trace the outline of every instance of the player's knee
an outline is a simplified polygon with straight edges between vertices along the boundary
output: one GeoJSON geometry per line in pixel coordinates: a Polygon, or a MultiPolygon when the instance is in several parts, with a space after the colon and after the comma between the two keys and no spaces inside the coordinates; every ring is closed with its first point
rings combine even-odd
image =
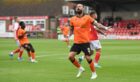
{"type": "Polygon", "coordinates": [[[27,52],[30,52],[30,48],[26,47],[25,48],[27,52]]]}
{"type": "Polygon", "coordinates": [[[69,60],[73,60],[71,59],[75,58],[71,55],[69,55],[68,59],[69,57],[69,60]]]}
{"type": "Polygon", "coordinates": [[[29,44],[29,45],[30,50],[33,54],[35,51],[33,47],[32,44],[29,44]]]}
{"type": "Polygon", "coordinates": [[[32,53],[36,52],[34,51],[36,50],[31,50],[32,53]]]}
{"type": "Polygon", "coordinates": [[[93,55],[94,51],[92,49],[90,52],[90,55],[93,55]]]}
{"type": "Polygon", "coordinates": [[[96,48],[96,52],[102,53],[101,52],[101,48],[97,49],[96,48]]]}
{"type": "Polygon", "coordinates": [[[85,56],[86,59],[89,64],[92,62],[92,58],[91,60],[90,56],[85,56]]]}
{"type": "Polygon", "coordinates": [[[75,58],[71,56],[69,56],[69,60],[73,63],[75,60],[75,58]]]}
{"type": "Polygon", "coordinates": [[[23,52],[23,50],[20,50],[20,52],[23,52]]]}
{"type": "Polygon", "coordinates": [[[91,57],[90,59],[87,59],[87,63],[88,61],[89,65],[92,61],[91,57]]]}
{"type": "Polygon", "coordinates": [[[74,57],[74,53],[70,53],[68,59],[73,62],[75,58],[74,57]]]}
{"type": "Polygon", "coordinates": [[[29,51],[30,53],[30,49],[26,49],[28,53],[29,51]]]}
{"type": "Polygon", "coordinates": [[[23,51],[25,49],[22,47],[20,47],[20,51],[23,51]]]}
{"type": "Polygon", "coordinates": [[[90,64],[92,61],[92,59],[86,61],[90,64]]]}
{"type": "Polygon", "coordinates": [[[34,48],[32,48],[30,49],[33,54],[35,52],[34,48]]]}

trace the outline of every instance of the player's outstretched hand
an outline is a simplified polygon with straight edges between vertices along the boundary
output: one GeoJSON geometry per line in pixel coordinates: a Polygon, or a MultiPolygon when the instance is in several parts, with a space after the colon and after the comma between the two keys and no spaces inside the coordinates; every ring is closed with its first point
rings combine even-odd
{"type": "Polygon", "coordinates": [[[110,32],[113,32],[115,30],[112,28],[108,28],[109,33],[110,32]]]}

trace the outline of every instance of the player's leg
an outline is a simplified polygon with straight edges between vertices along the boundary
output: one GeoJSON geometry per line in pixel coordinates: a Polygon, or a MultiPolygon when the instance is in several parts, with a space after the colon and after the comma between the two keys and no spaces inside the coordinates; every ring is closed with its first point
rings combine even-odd
{"type": "Polygon", "coordinates": [[[18,54],[18,61],[23,61],[22,55],[24,50],[25,49],[21,46],[20,45],[20,50],[18,54]]]}
{"type": "MultiPolygon", "coordinates": [[[[92,55],[94,52],[94,46],[92,42],[90,42],[90,54],[92,55]]],[[[81,56],[78,58],[80,65],[81,63],[85,58],[84,54],[83,56],[81,56]]]]}
{"type": "Polygon", "coordinates": [[[78,62],[81,64],[85,57],[83,54],[82,57],[81,55],[78,59],[78,62]]]}
{"type": "Polygon", "coordinates": [[[89,65],[92,72],[91,80],[92,79],[98,78],[97,77],[96,71],[94,66],[94,62],[91,58],[90,56],[86,55],[85,57],[89,65]]]}
{"type": "Polygon", "coordinates": [[[26,52],[28,53],[28,60],[31,61],[32,59],[30,52],[26,52]]]}
{"type": "Polygon", "coordinates": [[[65,36],[64,34],[64,40],[62,41],[66,42],[66,43],[69,49],[70,47],[70,42],[68,36],[65,36]]]}
{"type": "Polygon", "coordinates": [[[18,54],[18,61],[23,61],[22,55],[24,50],[24,49],[21,45],[19,41],[19,39],[17,45],[19,46],[20,50],[18,54]]]}
{"type": "Polygon", "coordinates": [[[31,62],[37,62],[35,59],[35,51],[32,45],[33,44],[29,44],[30,48],[30,52],[32,60],[31,58],[31,62]]]}
{"type": "Polygon", "coordinates": [[[26,50],[28,54],[28,56],[31,56],[31,62],[37,62],[35,59],[35,55],[34,51],[35,53],[34,49],[31,44],[24,44],[23,46],[25,50],[26,48],[26,50]]]}
{"type": "Polygon", "coordinates": [[[76,59],[75,56],[76,54],[81,52],[81,51],[78,46],[78,45],[73,44],[73,45],[70,51],[69,55],[69,59],[73,65],[77,68],[78,68],[79,72],[78,70],[78,73],[76,77],[80,77],[80,76],[84,70],[84,69],[79,63],[76,59]]]}
{"type": "Polygon", "coordinates": [[[15,50],[10,53],[11,54],[13,55],[19,52],[20,50],[20,48],[16,48],[15,50]]]}
{"type": "Polygon", "coordinates": [[[23,61],[22,55],[23,53],[24,48],[22,47],[19,41],[20,40],[17,40],[17,44],[20,50],[18,53],[18,61],[23,61]]]}
{"type": "Polygon", "coordinates": [[[68,38],[67,37],[66,42],[69,49],[70,47],[70,42],[68,38]]]}
{"type": "Polygon", "coordinates": [[[20,48],[15,49],[14,51],[10,52],[9,57],[10,55],[11,60],[13,58],[14,54],[18,53],[20,50],[20,48]]]}
{"type": "Polygon", "coordinates": [[[98,64],[98,63],[100,59],[101,53],[101,48],[102,48],[99,40],[96,40],[94,43],[95,49],[96,47],[96,52],[94,60],[95,62],[95,67],[100,68],[102,67],[98,64]]]}
{"type": "Polygon", "coordinates": [[[13,55],[20,52],[20,45],[19,40],[16,40],[16,45],[17,43],[18,48],[14,50],[12,52],[11,51],[9,55],[11,59],[12,57],[13,59],[13,55]]]}
{"type": "MultiPolygon", "coordinates": [[[[85,55],[81,56],[78,58],[78,60],[81,65],[81,62],[85,59],[85,55]]],[[[92,49],[90,52],[91,56],[94,52],[92,49]]]]}
{"type": "Polygon", "coordinates": [[[29,49],[28,44],[25,44],[21,46],[27,51],[29,57],[30,55],[31,57],[30,51],[30,47],[29,49]]]}
{"type": "Polygon", "coordinates": [[[95,62],[95,67],[101,68],[99,67],[101,67],[98,62],[99,62],[99,61],[101,54],[101,48],[97,49],[96,48],[95,60],[94,58],[95,62]]]}
{"type": "Polygon", "coordinates": [[[90,50],[91,52],[90,45],[88,42],[87,44],[83,44],[82,47],[82,51],[84,52],[85,56],[86,59],[92,72],[91,80],[92,79],[98,78],[97,77],[96,71],[94,65],[94,61],[92,60],[90,50]]]}
{"type": "MultiPolygon", "coordinates": [[[[31,50],[30,50],[30,47],[28,46],[28,44],[25,44],[22,46],[22,48],[21,48],[23,50],[25,49],[26,50],[29,58],[29,61],[31,61],[32,58],[31,56],[31,53],[30,52],[31,50]],[[23,48],[25,48],[23,49],[23,48]]],[[[19,53],[19,57],[21,57],[19,53]]]]}
{"type": "Polygon", "coordinates": [[[69,59],[75,67],[79,68],[80,66],[80,65],[75,58],[76,52],[70,52],[69,55],[69,59]]]}

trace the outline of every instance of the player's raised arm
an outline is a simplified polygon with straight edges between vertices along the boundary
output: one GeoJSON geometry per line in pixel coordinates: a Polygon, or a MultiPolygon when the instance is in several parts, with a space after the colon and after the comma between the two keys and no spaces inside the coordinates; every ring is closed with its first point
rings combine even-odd
{"type": "Polygon", "coordinates": [[[105,26],[100,23],[99,23],[95,20],[93,24],[98,28],[100,29],[107,30],[111,27],[109,27],[105,26]]]}
{"type": "Polygon", "coordinates": [[[96,11],[92,11],[89,15],[90,15],[91,18],[89,18],[93,21],[90,21],[94,24],[93,25],[100,29],[107,30],[111,28],[109,27],[107,27],[103,25],[102,24],[97,22],[96,20],[98,16],[97,15],[96,11]]]}
{"type": "Polygon", "coordinates": [[[106,33],[99,29],[100,28],[95,28],[97,32],[105,36],[106,36],[106,33]]]}

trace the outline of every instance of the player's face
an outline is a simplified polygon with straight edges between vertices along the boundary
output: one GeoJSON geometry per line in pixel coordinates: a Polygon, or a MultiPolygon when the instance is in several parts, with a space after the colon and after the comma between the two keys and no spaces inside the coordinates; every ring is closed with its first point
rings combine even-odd
{"type": "Polygon", "coordinates": [[[92,17],[92,18],[97,19],[98,15],[97,17],[97,14],[93,14],[92,17]]]}
{"type": "Polygon", "coordinates": [[[21,26],[22,29],[25,29],[25,26],[21,26]]]}
{"type": "Polygon", "coordinates": [[[19,18],[16,18],[15,21],[18,22],[20,21],[19,18]]]}
{"type": "Polygon", "coordinates": [[[76,8],[76,12],[77,14],[81,14],[83,12],[84,8],[85,7],[81,4],[77,4],[76,8]]]}

